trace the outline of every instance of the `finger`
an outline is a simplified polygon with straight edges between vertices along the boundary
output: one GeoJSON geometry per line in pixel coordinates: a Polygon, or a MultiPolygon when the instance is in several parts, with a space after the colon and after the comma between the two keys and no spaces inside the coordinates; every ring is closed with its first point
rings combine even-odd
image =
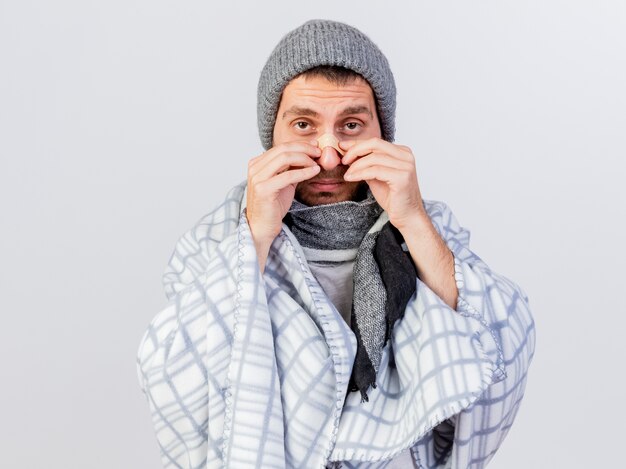
{"type": "Polygon", "coordinates": [[[356,171],[350,174],[344,174],[344,179],[349,181],[370,180],[376,180],[385,182],[391,184],[401,181],[409,176],[406,171],[388,167],[387,166],[373,165],[362,170],[356,171]]]}
{"type": "Polygon", "coordinates": [[[264,187],[267,191],[276,192],[292,184],[296,184],[303,181],[310,179],[320,172],[321,167],[316,164],[316,165],[304,168],[290,170],[279,174],[263,182],[264,187]]]}
{"type": "Polygon", "coordinates": [[[261,159],[264,155],[264,153],[252,158],[248,161],[248,167],[250,168],[260,161],[261,159]]]}
{"type": "Polygon", "coordinates": [[[256,166],[260,167],[265,165],[269,161],[273,160],[282,153],[290,152],[292,153],[297,152],[306,154],[313,158],[317,158],[321,155],[321,151],[318,147],[306,142],[291,142],[289,143],[281,144],[274,147],[262,154],[250,160],[248,167],[250,169],[256,166]]]}
{"type": "Polygon", "coordinates": [[[351,164],[355,160],[360,157],[366,156],[368,154],[372,151],[364,151],[368,147],[373,147],[373,142],[366,144],[364,142],[368,142],[372,139],[368,139],[366,140],[356,140],[340,141],[339,146],[344,150],[344,154],[341,159],[342,164],[347,165],[351,164]]]}
{"type": "Polygon", "coordinates": [[[355,172],[360,171],[372,165],[384,166],[405,171],[414,171],[414,166],[413,164],[389,155],[380,153],[373,153],[360,158],[350,165],[349,169],[346,172],[346,174],[351,174],[355,172]]]}
{"type": "Polygon", "coordinates": [[[343,148],[345,143],[346,152],[342,159],[342,164],[347,165],[352,164],[353,161],[361,157],[376,151],[387,153],[405,161],[410,161],[414,159],[409,147],[397,145],[376,137],[371,139],[342,142],[339,144],[343,148]]]}
{"type": "Polygon", "coordinates": [[[296,141],[298,142],[291,142],[280,144],[268,150],[265,154],[270,159],[276,156],[281,153],[286,152],[299,152],[304,153],[310,156],[319,156],[321,153],[321,151],[317,145],[317,143],[313,144],[310,142],[296,141]]]}
{"type": "Polygon", "coordinates": [[[282,153],[270,160],[263,163],[259,163],[256,168],[252,168],[250,176],[256,180],[266,180],[277,174],[288,170],[291,168],[301,168],[314,166],[318,166],[315,160],[303,153],[282,153]]]}

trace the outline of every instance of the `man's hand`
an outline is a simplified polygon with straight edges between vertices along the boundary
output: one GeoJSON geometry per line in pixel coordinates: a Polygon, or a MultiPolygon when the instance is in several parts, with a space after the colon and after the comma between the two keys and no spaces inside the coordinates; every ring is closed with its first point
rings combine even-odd
{"type": "Polygon", "coordinates": [[[406,243],[421,280],[446,303],[452,308],[456,309],[458,293],[454,276],[454,257],[445,242],[437,232],[424,208],[418,184],[414,157],[409,147],[393,144],[377,137],[365,140],[340,142],[341,148],[347,150],[342,159],[342,164],[351,166],[343,177],[348,181],[365,180],[377,201],[388,214],[390,222],[400,231],[406,243]]]}
{"type": "Polygon", "coordinates": [[[249,161],[248,167],[246,213],[247,218],[258,255],[261,272],[263,272],[269,249],[275,237],[279,234],[283,218],[288,211],[294,198],[297,183],[313,178],[320,171],[320,167],[315,161],[321,154],[321,150],[314,143],[298,142],[279,144],[249,161]]]}
{"type": "Polygon", "coordinates": [[[367,182],[374,196],[383,209],[387,212],[391,223],[401,231],[405,228],[413,224],[417,217],[425,215],[416,174],[415,160],[410,147],[397,145],[378,138],[372,138],[367,140],[357,141],[344,141],[339,143],[342,149],[347,150],[342,159],[342,164],[350,166],[343,178],[348,181],[354,181],[363,180],[367,182]]]}

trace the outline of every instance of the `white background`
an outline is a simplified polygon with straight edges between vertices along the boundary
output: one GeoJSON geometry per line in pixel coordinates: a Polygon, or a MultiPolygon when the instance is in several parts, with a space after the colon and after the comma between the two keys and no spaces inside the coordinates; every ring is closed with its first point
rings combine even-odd
{"type": "Polygon", "coordinates": [[[146,401],[136,380],[135,353],[147,324],[166,303],[159,279],[178,237],[221,200],[227,189],[245,178],[246,160],[262,152],[256,125],[256,85],[262,66],[280,37],[310,18],[328,18],[350,23],[369,35],[388,57],[398,86],[397,142],[411,147],[416,157],[423,198],[445,201],[472,235],[472,248],[496,271],[516,281],[529,296],[537,327],[537,346],[525,397],[516,422],[489,468],[529,469],[617,467],[624,433],[624,283],[626,115],[626,3],[619,1],[590,1],[294,2],[232,2],[140,0],[74,1],[0,0],[0,248],[1,466],[8,468],[158,468],[160,461],[146,401]]]}

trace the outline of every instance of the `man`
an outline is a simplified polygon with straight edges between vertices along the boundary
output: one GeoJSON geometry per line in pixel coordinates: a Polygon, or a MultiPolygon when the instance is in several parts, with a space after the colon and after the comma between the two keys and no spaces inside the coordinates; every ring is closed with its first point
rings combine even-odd
{"type": "Polygon", "coordinates": [[[139,347],[138,376],[151,408],[165,467],[241,467],[482,468],[492,458],[513,422],[524,392],[527,371],[534,349],[534,326],[525,293],[514,283],[490,270],[469,248],[469,232],[461,227],[446,204],[421,199],[412,149],[394,143],[395,83],[385,56],[367,36],[346,24],[315,19],[288,33],[276,47],[261,74],[258,91],[258,124],[265,152],[249,161],[247,182],[232,189],[223,203],[180,239],[163,279],[170,304],[153,320],[139,347]]]}

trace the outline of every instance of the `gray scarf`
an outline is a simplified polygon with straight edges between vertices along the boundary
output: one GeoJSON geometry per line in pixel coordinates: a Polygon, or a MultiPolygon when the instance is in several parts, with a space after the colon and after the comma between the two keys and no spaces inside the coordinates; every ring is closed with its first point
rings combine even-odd
{"type": "MultiPolygon", "coordinates": [[[[357,350],[349,387],[350,391],[360,391],[363,401],[368,401],[367,392],[369,386],[376,387],[376,376],[380,363],[382,350],[391,334],[394,323],[403,316],[406,304],[415,291],[416,283],[416,271],[410,258],[401,247],[403,241],[399,232],[388,221],[379,230],[374,225],[384,211],[368,189],[367,197],[361,201],[350,201],[314,206],[309,206],[294,200],[284,220],[302,246],[309,248],[338,250],[357,249],[353,275],[354,288],[351,315],[351,327],[357,339],[357,350]]],[[[394,366],[392,352],[389,363],[394,366]]]]}

